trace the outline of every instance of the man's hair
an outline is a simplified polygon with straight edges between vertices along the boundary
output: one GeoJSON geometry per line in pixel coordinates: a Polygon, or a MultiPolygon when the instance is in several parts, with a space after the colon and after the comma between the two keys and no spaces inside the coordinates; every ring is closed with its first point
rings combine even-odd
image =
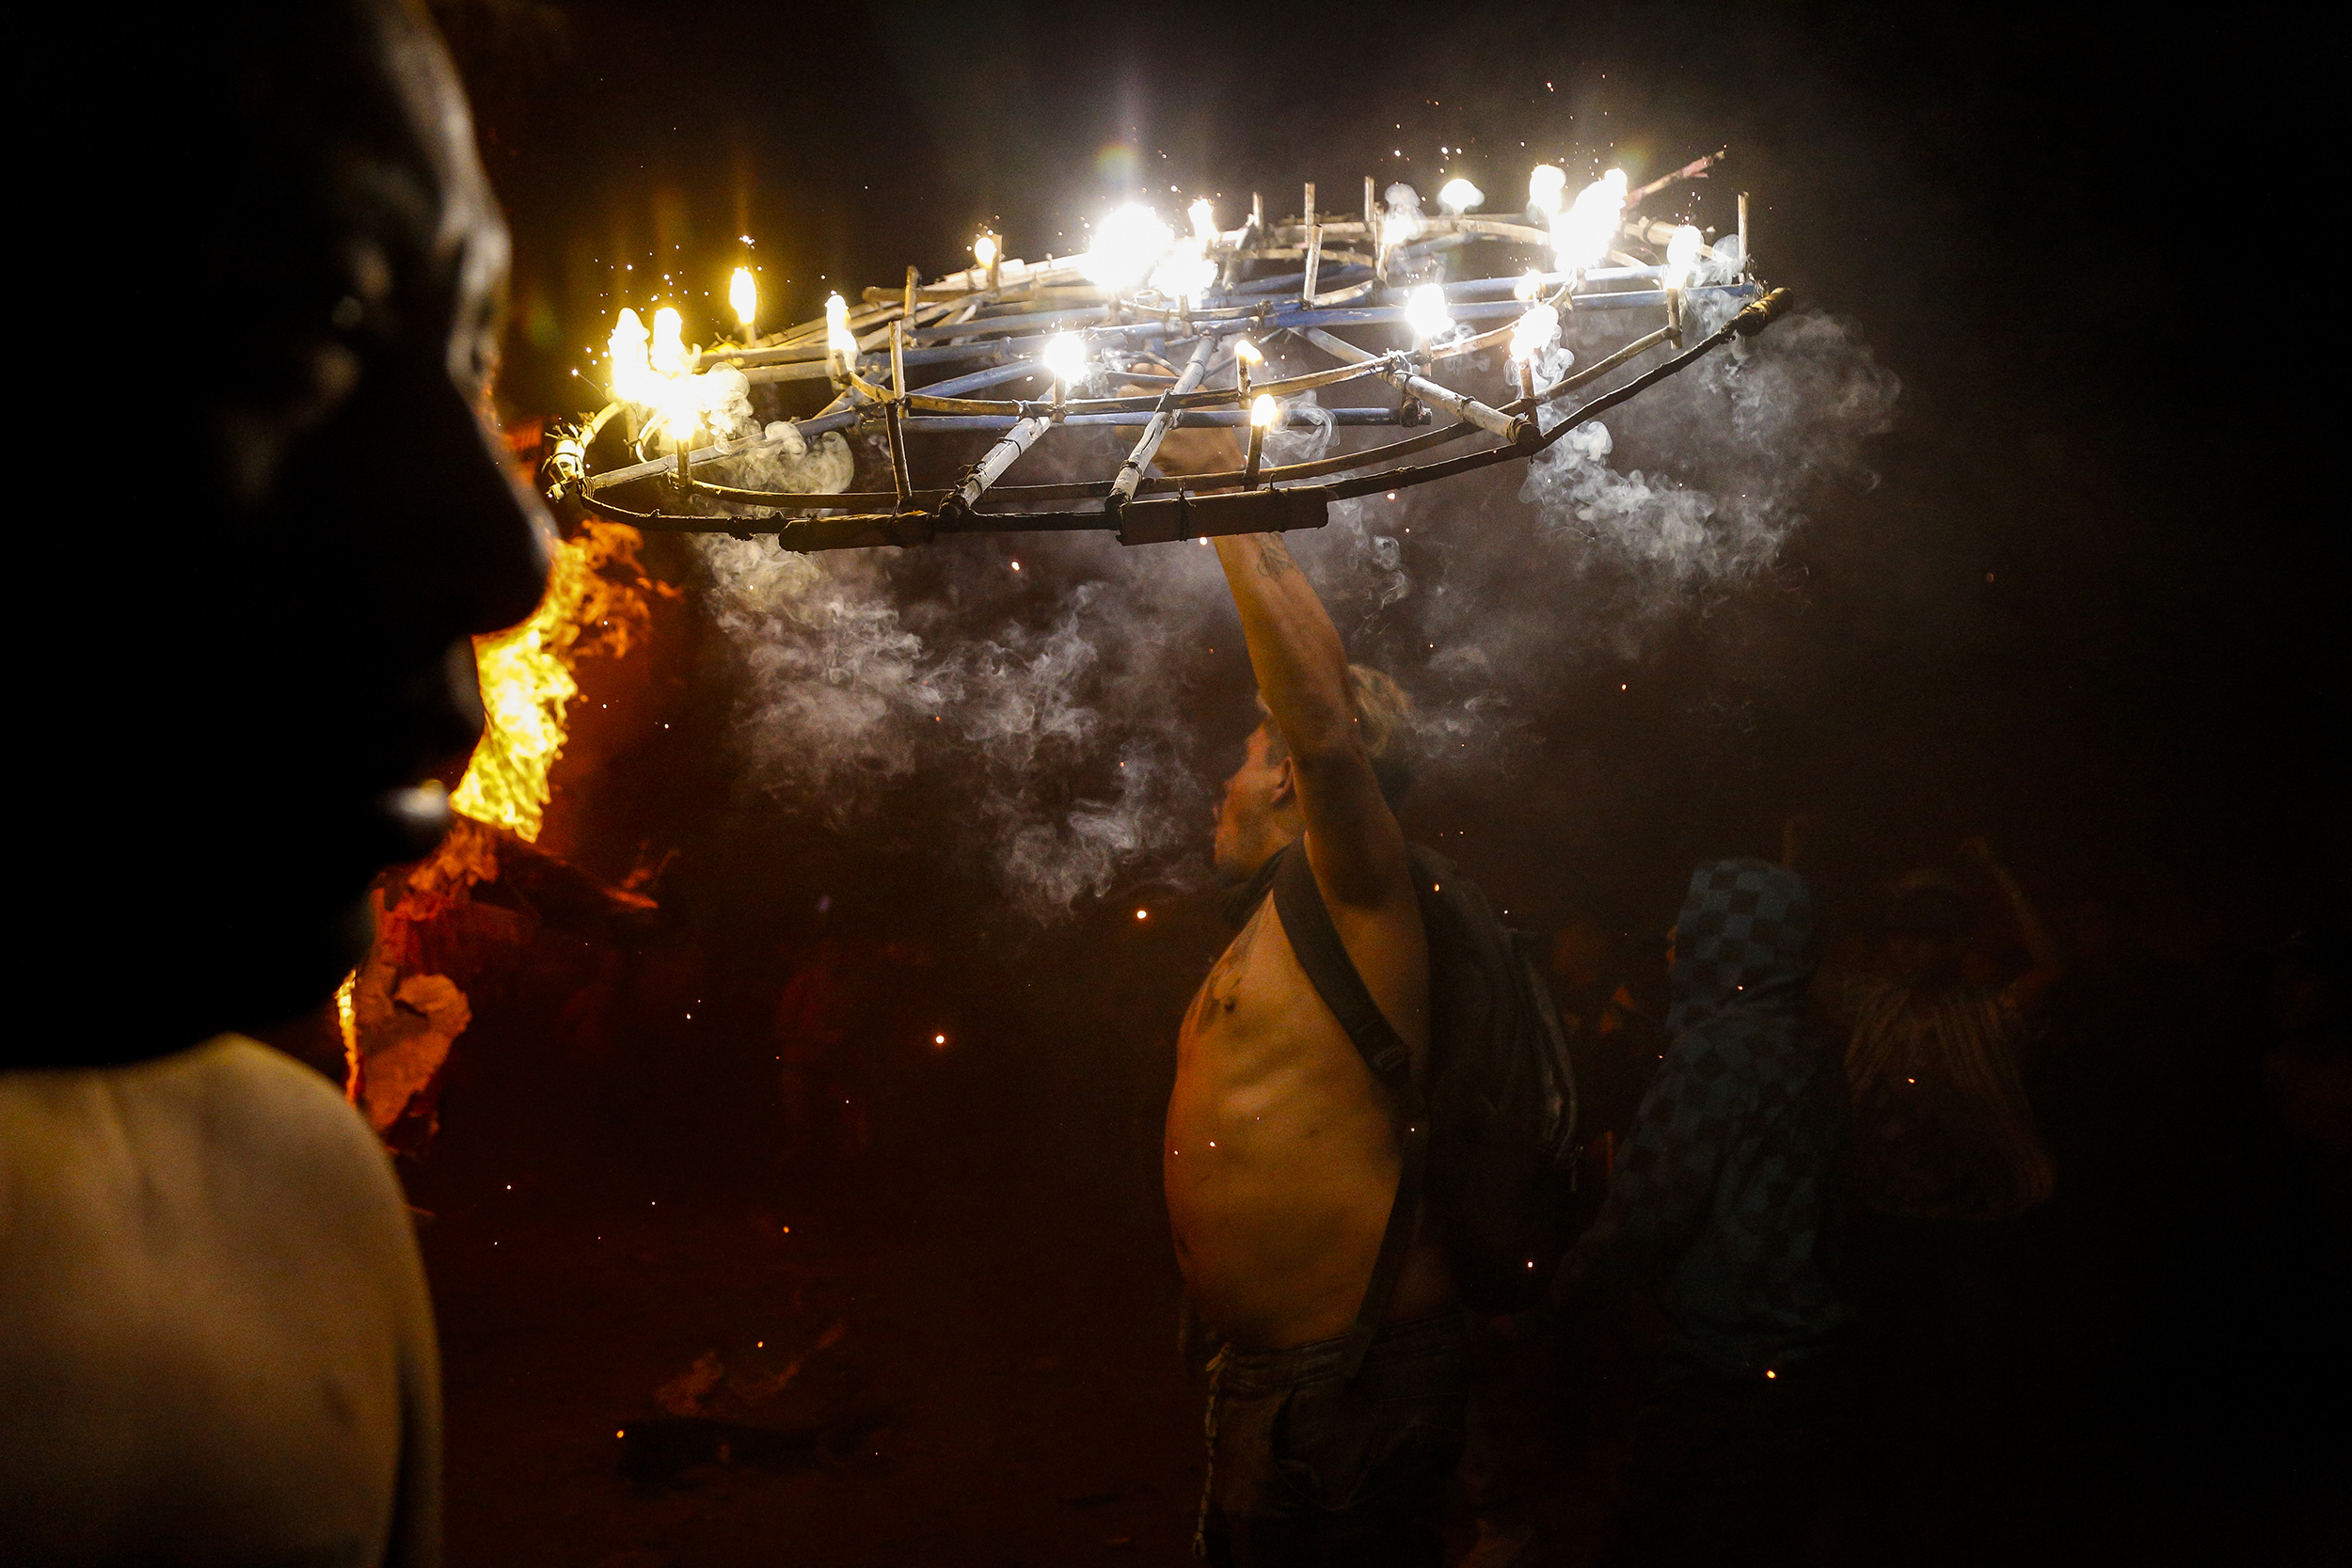
{"type": "MultiPolygon", "coordinates": [[[[1416,705],[1411,698],[1389,674],[1367,666],[1351,664],[1348,669],[1350,698],[1356,712],[1359,735],[1382,795],[1392,811],[1399,807],[1409,787],[1419,760],[1416,705]]],[[[1290,755],[1288,743],[1261,696],[1257,703],[1269,737],[1267,761],[1276,764],[1290,755]]]]}

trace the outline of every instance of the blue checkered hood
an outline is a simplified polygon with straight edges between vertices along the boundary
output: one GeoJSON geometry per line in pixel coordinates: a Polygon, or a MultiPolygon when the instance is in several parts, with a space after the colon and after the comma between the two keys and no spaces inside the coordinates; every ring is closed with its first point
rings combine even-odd
{"type": "Polygon", "coordinates": [[[1732,859],[1700,864],[1693,872],[1677,925],[1672,994],[1666,1027],[1670,1038],[1731,1008],[1761,1004],[1790,1007],[1816,966],[1817,908],[1809,887],[1798,875],[1775,863],[1755,859],[1732,859]]]}

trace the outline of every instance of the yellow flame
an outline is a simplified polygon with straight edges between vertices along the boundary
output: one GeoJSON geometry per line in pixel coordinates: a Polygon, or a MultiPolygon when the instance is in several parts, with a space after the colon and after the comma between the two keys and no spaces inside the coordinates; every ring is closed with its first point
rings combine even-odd
{"type": "Polygon", "coordinates": [[[1664,277],[1665,286],[1671,290],[1687,287],[1704,247],[1703,236],[1695,227],[1686,224],[1677,228],[1669,240],[1664,277]]]}
{"type": "Polygon", "coordinates": [[[1243,337],[1234,340],[1234,350],[1236,357],[1251,365],[1263,363],[1263,355],[1249,339],[1243,337]]]}
{"type": "Polygon", "coordinates": [[[611,389],[617,400],[632,403],[644,403],[652,373],[647,350],[649,336],[635,309],[624,307],[607,341],[611,363],[611,389]]]}
{"type": "Polygon", "coordinates": [[[1253,400],[1250,409],[1250,420],[1252,424],[1262,429],[1271,426],[1275,422],[1278,412],[1277,400],[1270,394],[1261,393],[1253,400]]]}
{"type": "Polygon", "coordinates": [[[1057,334],[1049,339],[1042,352],[1042,358],[1050,373],[1067,388],[1084,377],[1087,362],[1087,351],[1085,341],[1076,335],[1065,332],[1057,334]]]}
{"type": "Polygon", "coordinates": [[[470,818],[508,830],[526,841],[537,840],[550,797],[549,773],[566,740],[565,708],[580,690],[572,670],[580,657],[589,653],[622,654],[651,626],[645,582],[635,558],[642,537],[628,526],[589,517],[572,538],[552,546],[548,591],[532,617],[509,631],[475,640],[477,669],[486,718],[485,733],[451,801],[453,809],[470,818]]]}
{"type": "Polygon", "coordinates": [[[1205,256],[1203,242],[1198,236],[1188,235],[1178,240],[1172,248],[1152,269],[1149,285],[1153,291],[1170,297],[1182,297],[1197,304],[1215,283],[1218,274],[1217,264],[1205,256]]]}
{"type": "Polygon", "coordinates": [[[828,296],[824,307],[827,328],[828,352],[846,368],[854,364],[859,352],[857,339],[848,326],[848,308],[844,299],[837,292],[828,296]]]}
{"type": "Polygon", "coordinates": [[[1208,198],[1202,197],[1191,203],[1187,210],[1196,238],[1205,244],[1216,238],[1214,203],[1208,198]]]}
{"type": "MultiPolygon", "coordinates": [[[[691,441],[695,430],[724,407],[739,389],[740,372],[726,369],[694,374],[695,354],[684,343],[682,317],[673,307],[658,309],[650,333],[633,309],[623,308],[607,343],[611,360],[611,390],[616,399],[650,412],[649,434],[674,441],[691,441]]],[[[723,427],[730,421],[723,418],[715,422],[723,427]]]]}
{"type": "Polygon", "coordinates": [[[994,263],[998,255],[998,243],[993,235],[983,232],[973,243],[972,249],[977,265],[984,269],[994,263]]]}
{"type": "Polygon", "coordinates": [[[749,267],[738,266],[732,275],[729,293],[730,304],[739,321],[748,329],[755,320],[757,312],[757,288],[749,267]]]}
{"type": "Polygon", "coordinates": [[[656,310],[650,347],[651,369],[661,376],[675,378],[688,373],[692,369],[692,361],[683,339],[681,313],[673,307],[663,307],[656,310]]]}
{"type": "Polygon", "coordinates": [[[1531,267],[1514,284],[1514,296],[1523,302],[1534,300],[1541,293],[1545,280],[1544,274],[1531,267]]]}
{"type": "Polygon", "coordinates": [[[1559,341],[1561,329],[1558,310],[1549,302],[1537,302],[1530,305],[1515,325],[1510,349],[1511,357],[1525,363],[1559,341]]]}
{"type": "Polygon", "coordinates": [[[1115,292],[1128,290],[1147,278],[1174,244],[1173,231],[1146,206],[1132,203],[1110,214],[1096,227],[1090,250],[1076,260],[1088,280],[1115,292]]]}
{"type": "Polygon", "coordinates": [[[1569,210],[1555,216],[1550,224],[1559,265],[1565,270],[1583,270],[1597,265],[1616,238],[1628,190],[1627,178],[1622,169],[1611,169],[1582,191],[1569,210]]]}
{"type": "Polygon", "coordinates": [[[356,993],[359,974],[356,968],[346,974],[335,992],[334,1004],[346,1066],[346,1098],[357,1103],[360,1090],[360,1046],[357,1021],[356,993]]]}
{"type": "Polygon", "coordinates": [[[1454,327],[1441,285],[1431,283],[1415,288],[1409,294],[1405,308],[1407,321],[1419,337],[1425,341],[1442,336],[1454,327]]]}
{"type": "Polygon", "coordinates": [[[1468,179],[1457,177],[1447,182],[1438,194],[1440,206],[1456,214],[1481,205],[1485,198],[1484,193],[1468,179]]]}
{"type": "Polygon", "coordinates": [[[1565,171],[1556,166],[1546,164],[1537,166],[1531,171],[1529,179],[1529,205],[1532,211],[1549,216],[1560,213],[1566,177],[1565,171]]]}

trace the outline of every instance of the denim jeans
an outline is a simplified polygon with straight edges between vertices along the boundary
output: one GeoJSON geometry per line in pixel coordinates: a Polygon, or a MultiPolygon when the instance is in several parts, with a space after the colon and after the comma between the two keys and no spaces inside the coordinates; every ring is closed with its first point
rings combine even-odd
{"type": "Polygon", "coordinates": [[[1451,1313],[1382,1329],[1353,1382],[1339,1373],[1347,1341],[1335,1339],[1273,1352],[1224,1352],[1213,1368],[1208,1420],[1210,1467],[1197,1550],[1219,1568],[1436,1568],[1443,1561],[1438,1525],[1447,1483],[1462,1454],[1469,1378],[1467,1336],[1461,1316],[1451,1313]]]}

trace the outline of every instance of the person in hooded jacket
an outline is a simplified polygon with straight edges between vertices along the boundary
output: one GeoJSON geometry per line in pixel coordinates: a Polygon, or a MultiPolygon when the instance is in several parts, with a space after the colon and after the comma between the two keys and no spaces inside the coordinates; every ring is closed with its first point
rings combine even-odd
{"type": "Polygon", "coordinates": [[[1851,1124],[1840,1058],[1803,1027],[1802,1002],[1816,963],[1817,902],[1795,872],[1761,860],[1733,859],[1698,865],[1672,938],[1668,1047],[1633,1122],[1598,1216],[1564,1259],[1549,1294],[1555,1310],[1613,1281],[1653,1294],[1669,1329],[1654,1388],[1622,1442],[1622,1504],[1605,1560],[1613,1563],[1800,1560],[1822,1466],[1818,1454],[1848,1309],[1832,1279],[1827,1253],[1851,1124]]]}

